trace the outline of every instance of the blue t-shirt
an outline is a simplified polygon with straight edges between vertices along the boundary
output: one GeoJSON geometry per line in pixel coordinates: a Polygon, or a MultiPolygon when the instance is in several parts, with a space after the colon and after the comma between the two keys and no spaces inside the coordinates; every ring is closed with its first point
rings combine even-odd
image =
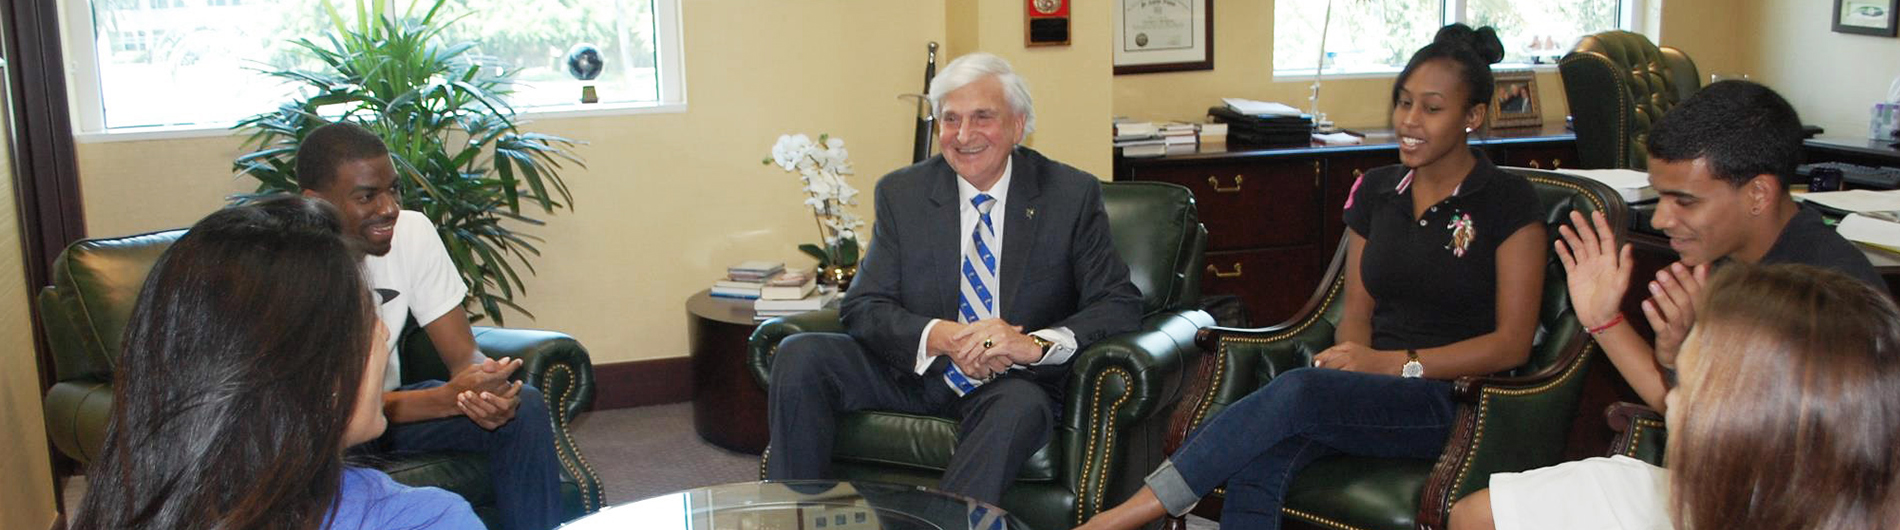
{"type": "Polygon", "coordinates": [[[460,529],[483,530],[484,526],[466,501],[456,494],[434,487],[417,488],[399,484],[383,472],[368,468],[346,467],[342,473],[341,487],[334,510],[322,528],[329,530],[375,529],[379,530],[436,529],[460,529]]]}

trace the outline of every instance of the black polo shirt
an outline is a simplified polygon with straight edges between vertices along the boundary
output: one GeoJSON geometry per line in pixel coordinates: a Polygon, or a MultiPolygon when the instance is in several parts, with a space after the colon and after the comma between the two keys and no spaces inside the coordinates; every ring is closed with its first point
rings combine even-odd
{"type": "Polygon", "coordinates": [[[1887,285],[1858,247],[1841,236],[1834,227],[1828,226],[1818,212],[1808,206],[1801,206],[1796,214],[1782,230],[1775,243],[1761,259],[1761,264],[1793,263],[1804,264],[1837,271],[1863,281],[1883,292],[1887,292],[1887,285]]]}
{"type": "Polygon", "coordinates": [[[1500,170],[1481,153],[1473,150],[1477,163],[1452,195],[1429,208],[1422,218],[1414,218],[1409,168],[1399,165],[1376,168],[1356,182],[1344,214],[1344,224],[1366,240],[1361,261],[1360,279],[1374,300],[1371,347],[1378,349],[1426,348],[1447,345],[1494,331],[1497,291],[1496,248],[1526,224],[1541,221],[1541,207],[1532,186],[1525,178],[1500,170]]]}

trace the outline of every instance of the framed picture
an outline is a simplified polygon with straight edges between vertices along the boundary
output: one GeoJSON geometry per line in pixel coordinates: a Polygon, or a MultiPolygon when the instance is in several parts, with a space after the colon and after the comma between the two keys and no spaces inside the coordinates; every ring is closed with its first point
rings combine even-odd
{"type": "Polygon", "coordinates": [[[1494,73],[1495,89],[1489,108],[1487,126],[1494,129],[1541,126],[1541,110],[1539,102],[1535,76],[1531,70],[1502,70],[1494,73]]]}
{"type": "Polygon", "coordinates": [[[1900,0],[1834,0],[1832,29],[1836,32],[1892,37],[1896,35],[1896,8],[1900,8],[1900,0]]]}
{"type": "Polygon", "coordinates": [[[1113,66],[1116,75],[1213,69],[1213,0],[1116,0],[1117,20],[1114,30],[1113,66]]]}

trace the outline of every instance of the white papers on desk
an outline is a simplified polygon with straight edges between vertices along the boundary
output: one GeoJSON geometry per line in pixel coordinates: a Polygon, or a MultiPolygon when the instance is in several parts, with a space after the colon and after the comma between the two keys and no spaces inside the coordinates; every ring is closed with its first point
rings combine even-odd
{"type": "Polygon", "coordinates": [[[1801,200],[1808,201],[1839,210],[1856,213],[1893,211],[1900,210],[1900,191],[1846,190],[1848,191],[1813,192],[1797,195],[1801,200]]]}
{"type": "Polygon", "coordinates": [[[1344,132],[1338,132],[1327,134],[1313,133],[1311,137],[1313,141],[1329,146],[1352,145],[1359,145],[1364,142],[1360,137],[1344,132]]]}
{"type": "Polygon", "coordinates": [[[1575,169],[1563,169],[1558,172],[1582,177],[1594,180],[1616,190],[1628,204],[1656,199],[1658,195],[1649,183],[1647,172],[1625,169],[1587,170],[1575,169]]]}
{"type": "Polygon", "coordinates": [[[1888,250],[1900,249],[1900,223],[1893,222],[1851,212],[1841,220],[1836,229],[1841,236],[1851,241],[1881,247],[1888,250]]]}
{"type": "Polygon", "coordinates": [[[1298,109],[1278,102],[1267,102],[1238,98],[1222,98],[1223,103],[1230,109],[1245,115],[1256,116],[1298,116],[1303,113],[1298,109]]]}

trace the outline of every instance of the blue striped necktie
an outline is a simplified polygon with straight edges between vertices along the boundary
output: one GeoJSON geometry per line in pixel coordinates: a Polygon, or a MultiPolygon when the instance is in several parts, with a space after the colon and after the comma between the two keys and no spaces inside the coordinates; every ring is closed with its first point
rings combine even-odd
{"type": "MultiPolygon", "coordinates": [[[[995,297],[993,287],[996,283],[997,260],[992,250],[998,245],[990,214],[995,205],[994,198],[986,194],[978,194],[970,200],[979,213],[979,221],[972,231],[970,244],[964,247],[960,271],[959,322],[967,324],[995,317],[995,297]]],[[[944,375],[945,380],[961,397],[984,383],[965,376],[955,363],[947,365],[944,375]]]]}

